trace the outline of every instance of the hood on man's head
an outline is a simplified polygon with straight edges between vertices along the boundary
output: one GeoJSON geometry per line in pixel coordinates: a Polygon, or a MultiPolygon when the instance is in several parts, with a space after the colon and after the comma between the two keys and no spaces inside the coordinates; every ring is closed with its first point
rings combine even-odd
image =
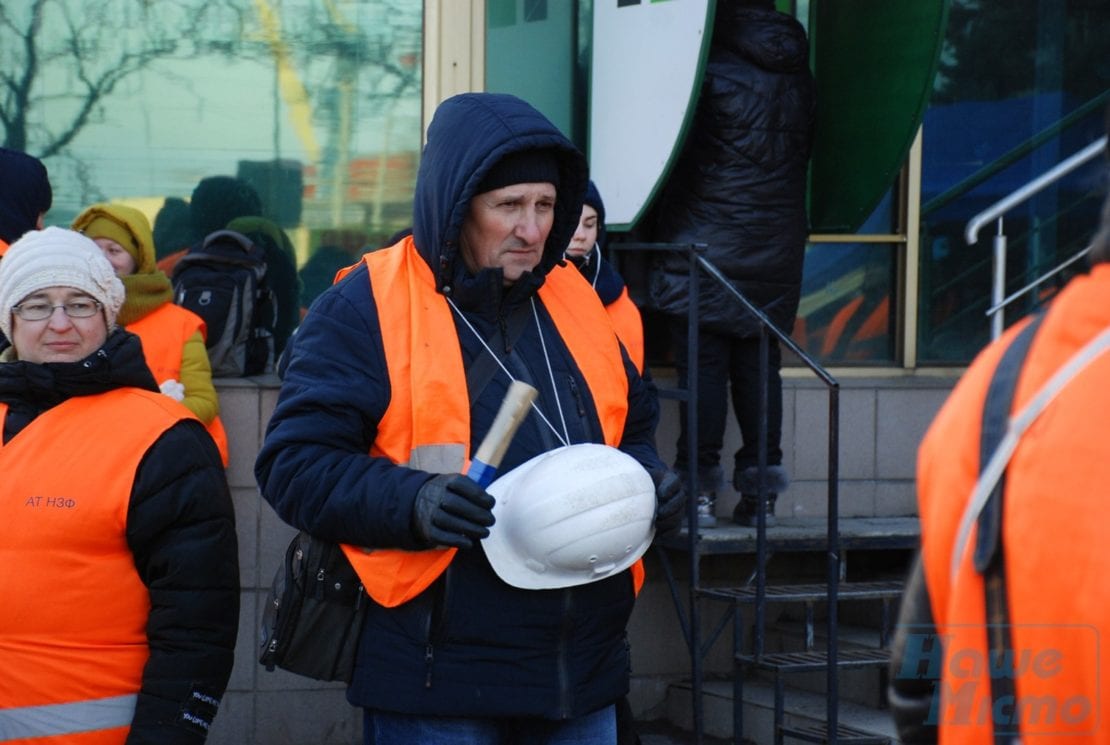
{"type": "Polygon", "coordinates": [[[37,228],[38,217],[49,210],[52,204],[52,191],[45,165],[38,159],[21,151],[0,147],[0,240],[11,244],[26,232],[37,228]]]}
{"type": "Polygon", "coordinates": [[[555,216],[542,259],[534,273],[542,277],[559,261],[576,228],[588,179],[588,167],[585,157],[549,119],[526,101],[508,94],[466,93],[447,98],[436,110],[428,130],[428,140],[422,156],[415,187],[413,234],[416,247],[435,272],[439,288],[452,282],[460,262],[458,240],[473,197],[501,179],[499,172],[504,167],[507,173],[528,173],[531,180],[538,173],[557,177],[557,181],[543,179],[557,186],[555,216]],[[555,162],[554,175],[542,164],[555,162]],[[522,152],[541,154],[517,156],[522,152]]]}

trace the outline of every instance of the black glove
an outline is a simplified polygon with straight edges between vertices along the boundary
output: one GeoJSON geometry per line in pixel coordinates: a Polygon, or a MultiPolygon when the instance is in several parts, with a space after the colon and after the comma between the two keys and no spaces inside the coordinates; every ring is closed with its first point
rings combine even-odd
{"type": "Polygon", "coordinates": [[[475,542],[489,535],[489,527],[495,522],[491,511],[496,500],[475,482],[461,474],[440,474],[427,481],[418,491],[413,506],[413,527],[417,536],[431,546],[447,546],[459,548],[471,548],[475,542]]]}
{"type": "Polygon", "coordinates": [[[676,472],[666,469],[657,469],[650,472],[655,485],[656,503],[655,519],[656,529],[656,537],[672,534],[681,529],[684,515],[684,507],[686,503],[686,492],[681,479],[676,472]]]}

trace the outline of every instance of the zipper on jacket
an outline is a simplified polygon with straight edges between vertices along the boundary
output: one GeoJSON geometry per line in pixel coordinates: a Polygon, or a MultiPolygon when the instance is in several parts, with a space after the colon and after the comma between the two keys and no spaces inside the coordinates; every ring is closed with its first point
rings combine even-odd
{"type": "Polygon", "coordinates": [[[587,413],[585,405],[579,388],[573,376],[568,376],[569,388],[574,398],[577,408],[577,412],[580,418],[584,418],[587,413]]]}
{"type": "Polygon", "coordinates": [[[432,688],[432,668],[434,660],[434,652],[432,644],[429,642],[426,646],[424,659],[426,669],[425,688],[432,688]]]}
{"type": "Polygon", "coordinates": [[[503,342],[503,350],[506,355],[512,354],[512,345],[509,336],[507,325],[507,321],[504,315],[499,313],[497,319],[499,331],[503,342]]]}
{"type": "Polygon", "coordinates": [[[572,711],[572,693],[570,687],[568,664],[568,641],[573,629],[573,623],[571,619],[571,611],[573,607],[573,588],[563,589],[563,601],[562,622],[559,637],[557,660],[557,667],[559,691],[559,704],[558,709],[560,718],[565,719],[570,718],[572,711]]]}
{"type": "Polygon", "coordinates": [[[427,613],[425,627],[425,640],[426,638],[424,658],[426,676],[425,679],[425,688],[431,688],[432,684],[432,670],[434,659],[434,648],[432,638],[436,604],[433,598],[432,604],[427,613]]]}
{"type": "Polygon", "coordinates": [[[425,682],[425,688],[431,688],[434,659],[434,647],[437,634],[441,632],[445,620],[447,599],[452,573],[450,565],[430,589],[433,594],[431,605],[427,614],[425,629],[425,635],[426,641],[424,659],[426,671],[425,682]]]}

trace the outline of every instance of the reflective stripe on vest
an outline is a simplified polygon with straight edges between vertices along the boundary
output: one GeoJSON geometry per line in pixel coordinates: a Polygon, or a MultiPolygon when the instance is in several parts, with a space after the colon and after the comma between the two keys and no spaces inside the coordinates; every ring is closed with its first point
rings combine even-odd
{"type": "Polygon", "coordinates": [[[24,707],[13,709],[0,709],[0,742],[22,739],[54,737],[101,730],[130,727],[137,702],[137,695],[131,694],[107,698],[69,703],[24,707]]]}
{"type": "MultiPolygon", "coordinates": [[[[438,473],[463,472],[467,466],[470,443],[470,407],[461,350],[450,308],[443,296],[436,292],[433,274],[408,235],[392,247],[367,254],[363,260],[368,267],[381,327],[390,331],[382,336],[392,395],[369,453],[402,465],[438,473]]],[[[606,444],[619,445],[627,413],[628,382],[615,334],[596,293],[573,267],[557,267],[550,272],[538,294],[585,379],[596,405],[606,444]]],[[[346,545],[342,547],[374,600],[385,607],[395,607],[419,595],[448,567],[457,550],[452,548],[411,551],[388,549],[372,550],[346,545]]],[[[639,563],[632,571],[637,590],[642,582],[642,567],[639,563]]]]}
{"type": "MultiPolygon", "coordinates": [[[[203,320],[193,312],[172,303],[165,303],[144,317],[129,324],[125,329],[139,336],[142,342],[144,357],[156,380],[160,385],[170,379],[181,381],[181,373],[184,344],[197,332],[206,338],[206,326],[203,320]]],[[[216,416],[206,427],[216,444],[224,466],[229,465],[228,438],[220,417],[216,416]]]]}
{"type": "MultiPolygon", "coordinates": [[[[152,444],[177,422],[192,415],[160,393],[123,388],[96,395],[74,397],[42,413],[0,448],[0,563],[9,568],[0,572],[0,594],[6,609],[0,616],[0,718],[5,738],[15,723],[62,731],[80,721],[86,712],[100,712],[106,727],[125,727],[129,722],[109,717],[100,703],[138,694],[149,652],[146,630],[150,612],[150,595],[139,575],[126,533],[130,500],[138,467],[152,444]]],[[[126,729],[118,737],[85,735],[80,742],[124,743],[126,729]]],[[[8,408],[0,404],[0,428],[8,408]]],[[[87,721],[84,730],[96,729],[87,721]]]]}

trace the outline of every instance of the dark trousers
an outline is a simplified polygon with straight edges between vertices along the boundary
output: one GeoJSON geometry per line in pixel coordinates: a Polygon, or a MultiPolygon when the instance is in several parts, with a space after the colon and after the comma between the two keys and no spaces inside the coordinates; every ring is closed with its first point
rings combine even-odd
{"type": "MultiPolygon", "coordinates": [[[[737,471],[758,464],[760,401],[759,338],[732,338],[701,328],[698,339],[697,464],[699,491],[713,491],[720,479],[720,458],[728,416],[728,395],[731,390],[733,408],[744,444],[734,455],[734,465],[737,471]]],[[[778,341],[773,336],[768,338],[767,399],[767,465],[782,465],[781,439],[782,409],[781,352],[778,341]]],[[[687,386],[687,323],[685,318],[676,318],[671,321],[672,345],[680,387],[687,386]]],[[[686,404],[680,404],[680,433],[677,444],[676,471],[688,472],[686,404]]]]}

